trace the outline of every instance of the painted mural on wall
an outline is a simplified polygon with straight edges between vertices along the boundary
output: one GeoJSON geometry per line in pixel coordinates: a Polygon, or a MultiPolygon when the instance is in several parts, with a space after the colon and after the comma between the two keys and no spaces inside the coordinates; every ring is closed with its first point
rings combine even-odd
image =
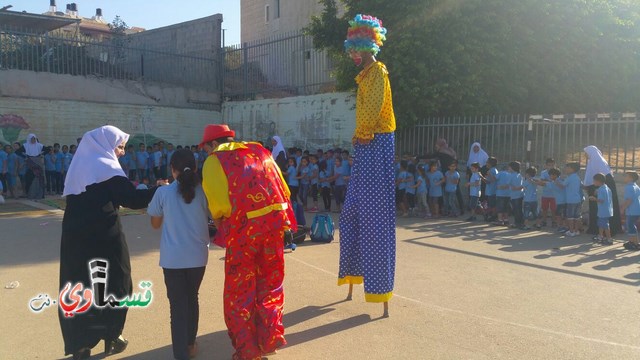
{"type": "Polygon", "coordinates": [[[260,141],[270,145],[270,138],[274,135],[279,135],[282,139],[285,147],[297,147],[310,150],[334,148],[338,147],[351,149],[351,139],[355,126],[355,99],[352,93],[334,93],[290,98],[261,100],[242,102],[228,102],[223,105],[223,120],[236,130],[237,137],[243,140],[260,141]]]}
{"type": "Polygon", "coordinates": [[[22,130],[29,129],[30,126],[23,117],[13,114],[0,114],[0,142],[4,145],[13,143],[17,141],[19,137],[22,130]]]}

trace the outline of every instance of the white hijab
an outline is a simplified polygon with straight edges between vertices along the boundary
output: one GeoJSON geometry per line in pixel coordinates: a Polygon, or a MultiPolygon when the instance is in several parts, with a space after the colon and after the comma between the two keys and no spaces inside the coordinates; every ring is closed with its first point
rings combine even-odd
{"type": "Polygon", "coordinates": [[[24,144],[25,152],[27,156],[39,156],[41,153],[43,148],[43,144],[39,143],[35,134],[32,133],[27,136],[27,140],[24,144]],[[30,143],[33,138],[37,139],[35,143],[30,143]]]}
{"type": "Polygon", "coordinates": [[[113,126],[103,126],[87,132],[82,136],[81,145],[77,149],[66,176],[63,196],[80,194],[86,191],[87,186],[105,181],[115,176],[126,176],[121,166],[115,153],[116,147],[122,143],[128,141],[130,135],[113,126]]]}
{"type": "Polygon", "coordinates": [[[604,158],[600,150],[595,146],[591,145],[584,148],[584,152],[588,155],[589,158],[587,162],[584,184],[585,186],[589,186],[593,185],[593,176],[596,174],[601,173],[605,175],[612,173],[611,169],[608,163],[604,158]]]}
{"type": "Polygon", "coordinates": [[[273,136],[273,138],[272,139],[276,141],[276,145],[273,148],[272,152],[272,156],[275,160],[281,151],[282,152],[286,159],[287,156],[286,151],[279,136],[273,136]]]}
{"type": "Polygon", "coordinates": [[[467,164],[467,167],[469,167],[474,163],[479,163],[481,167],[485,166],[489,156],[482,148],[480,143],[478,142],[474,142],[471,146],[467,164]],[[476,146],[480,147],[477,153],[472,149],[476,146]]]}

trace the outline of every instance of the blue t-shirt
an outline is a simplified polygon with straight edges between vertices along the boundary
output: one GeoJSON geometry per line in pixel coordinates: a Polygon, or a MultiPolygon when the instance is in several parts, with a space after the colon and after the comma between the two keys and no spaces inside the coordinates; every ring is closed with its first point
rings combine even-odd
{"type": "Polygon", "coordinates": [[[309,165],[309,177],[311,178],[310,183],[312,185],[317,185],[318,183],[318,173],[319,169],[317,164],[313,164],[313,163],[309,165]],[[315,178],[314,176],[315,174],[315,178]]]}
{"type": "Polygon", "coordinates": [[[455,181],[460,179],[460,175],[458,171],[447,171],[445,174],[446,179],[445,186],[445,192],[451,193],[452,192],[456,192],[458,184],[455,181]]]}
{"type": "Polygon", "coordinates": [[[407,180],[409,180],[405,183],[406,185],[406,193],[409,194],[415,194],[417,189],[412,187],[415,185],[415,179],[413,174],[409,173],[408,172],[407,180]]]}
{"type": "Polygon", "coordinates": [[[346,185],[344,178],[345,175],[347,170],[342,163],[340,167],[336,166],[335,165],[334,171],[334,175],[338,175],[336,179],[335,180],[335,185],[337,186],[341,186],[346,185]]]}
{"type": "Polygon", "coordinates": [[[613,216],[612,193],[609,187],[605,184],[597,188],[596,195],[598,201],[597,204],[597,216],[600,218],[609,218],[613,216]]]}
{"type": "Polygon", "coordinates": [[[201,267],[206,266],[208,259],[208,245],[210,241],[207,224],[209,215],[208,204],[204,192],[199,184],[195,189],[195,196],[190,204],[185,203],[178,191],[178,181],[174,181],[172,184],[158,188],[146,211],[150,216],[163,217],[162,230],[160,245],[160,266],[164,268],[175,269],[201,267]]]}
{"type": "Polygon", "coordinates": [[[524,194],[524,193],[523,189],[519,189],[517,190],[513,188],[518,188],[523,186],[523,179],[520,173],[513,172],[510,176],[510,198],[513,199],[518,199],[523,198],[524,194]]]}
{"type": "MultiPolygon", "coordinates": [[[[147,153],[147,162],[146,169],[152,170],[154,167],[154,155],[151,151],[151,153],[147,153]]],[[[197,161],[197,156],[196,159],[197,161]]]]}
{"type": "Polygon", "coordinates": [[[506,171],[502,171],[497,174],[496,180],[496,196],[501,197],[510,197],[511,192],[509,187],[511,179],[511,174],[506,171]],[[506,188],[502,188],[500,187],[506,186],[506,188]]]}
{"type": "Polygon", "coordinates": [[[497,182],[498,170],[494,167],[490,169],[489,168],[486,178],[487,180],[485,188],[485,195],[488,196],[495,196],[497,193],[497,182]]]}
{"type": "Polygon", "coordinates": [[[61,152],[57,152],[59,153],[54,153],[55,155],[55,171],[58,172],[62,172],[64,163],[64,154],[61,152]]]}
{"type": "MultiPolygon", "coordinates": [[[[325,170],[319,172],[319,178],[324,179],[329,178],[330,176],[329,172],[325,170]]],[[[320,187],[326,187],[326,188],[330,187],[330,182],[328,181],[319,181],[320,187]]]]}
{"type": "Polygon", "coordinates": [[[73,154],[72,154],[68,152],[66,153],[67,154],[63,153],[64,158],[63,159],[63,171],[66,172],[68,171],[73,157],[73,154]]]}
{"type": "Polygon", "coordinates": [[[471,178],[470,176],[469,184],[475,183],[479,183],[476,185],[470,185],[469,188],[469,193],[471,197],[480,197],[481,191],[481,181],[480,174],[476,172],[477,173],[472,173],[471,178]]]}
{"type": "Polygon", "coordinates": [[[426,180],[422,175],[418,175],[417,180],[418,185],[417,190],[417,194],[423,194],[427,192],[427,187],[426,180]]]}
{"type": "Polygon", "coordinates": [[[442,184],[435,185],[444,179],[444,176],[441,171],[437,170],[438,171],[426,173],[429,180],[429,197],[439,197],[443,196],[443,189],[442,184]]]}
{"type": "Polygon", "coordinates": [[[118,159],[119,162],[123,170],[127,171],[130,160],[130,154],[126,153],[118,159]]]}
{"type": "Polygon", "coordinates": [[[166,153],[165,160],[163,160],[163,164],[166,165],[170,165],[171,159],[173,155],[175,152],[175,150],[166,150],[166,153]]]}
{"type": "Polygon", "coordinates": [[[550,187],[554,196],[557,205],[562,205],[566,204],[566,194],[565,189],[558,184],[558,182],[563,182],[559,179],[554,180],[556,181],[550,180],[546,187],[550,187]]]}
{"type": "Polygon", "coordinates": [[[538,184],[534,183],[533,179],[525,179],[523,180],[524,192],[524,202],[537,202],[537,185],[538,184]]]}
{"type": "Polygon", "coordinates": [[[329,175],[329,176],[333,176],[334,166],[335,162],[333,158],[330,158],[326,160],[326,162],[327,170],[326,170],[329,175]]]}
{"type": "MultiPolygon", "coordinates": [[[[542,190],[542,195],[540,196],[550,198],[554,197],[554,193],[553,188],[548,186],[544,186],[542,190]]],[[[550,177],[548,173],[548,170],[543,170],[540,176],[540,180],[545,181],[543,182],[547,183],[550,181],[550,177]]]]}
{"type": "Polygon", "coordinates": [[[130,170],[137,170],[137,165],[136,156],[135,152],[129,154],[129,162],[128,166],[130,170]]]}
{"type": "Polygon", "coordinates": [[[18,159],[18,155],[16,155],[14,151],[13,153],[9,154],[7,160],[7,174],[14,176],[18,173],[17,171],[18,159]]]}
{"type": "Polygon", "coordinates": [[[45,170],[46,171],[55,171],[55,154],[51,153],[52,154],[47,154],[44,156],[45,170]]]}
{"type": "Polygon", "coordinates": [[[160,167],[162,164],[162,153],[160,150],[153,152],[153,156],[154,164],[153,162],[154,167],[160,167]]]}
{"type": "Polygon", "coordinates": [[[640,216],[640,187],[635,183],[630,183],[625,186],[624,195],[624,200],[631,200],[631,204],[626,208],[626,215],[633,216],[640,216]]]}
{"type": "Polygon", "coordinates": [[[303,185],[309,185],[310,183],[309,175],[310,167],[308,166],[303,166],[305,167],[301,167],[299,171],[302,178],[300,179],[300,183],[303,185]]]}
{"type": "Polygon", "coordinates": [[[296,178],[297,174],[297,171],[295,166],[289,166],[287,170],[287,184],[290,186],[299,186],[299,182],[296,178]]]}
{"type": "Polygon", "coordinates": [[[406,170],[399,172],[397,179],[400,181],[398,185],[398,189],[401,190],[406,190],[407,186],[407,182],[406,181],[409,175],[407,171],[406,170]]]}
{"type": "Polygon", "coordinates": [[[4,150],[0,150],[0,172],[5,173],[4,165],[5,163],[8,159],[8,155],[4,150]]]}
{"type": "Polygon", "coordinates": [[[567,177],[563,182],[564,188],[565,186],[566,202],[568,204],[580,204],[583,200],[583,196],[581,187],[582,183],[577,173],[573,173],[567,177]]]}
{"type": "Polygon", "coordinates": [[[149,153],[145,151],[140,151],[136,152],[136,165],[137,169],[144,170],[148,169],[147,161],[149,158],[149,153]]]}

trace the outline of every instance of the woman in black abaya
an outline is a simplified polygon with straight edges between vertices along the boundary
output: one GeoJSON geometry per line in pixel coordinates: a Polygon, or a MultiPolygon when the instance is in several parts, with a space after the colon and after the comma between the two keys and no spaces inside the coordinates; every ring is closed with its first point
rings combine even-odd
{"type": "MultiPolygon", "coordinates": [[[[605,176],[605,183],[610,189],[612,194],[613,212],[613,216],[610,220],[610,229],[612,235],[621,232],[621,225],[620,210],[615,181],[612,175],[612,172],[609,165],[603,156],[601,152],[596,146],[591,145],[584,148],[587,159],[587,163],[585,175],[584,184],[587,190],[588,196],[594,196],[597,189],[593,184],[593,175],[601,173],[605,176]]],[[[590,234],[598,234],[597,219],[597,203],[593,201],[589,201],[589,226],[587,232],[590,234]]]]}
{"type": "MultiPolygon", "coordinates": [[[[85,133],[66,176],[64,194],[67,204],[63,220],[60,257],[60,290],[64,289],[67,284],[83,283],[84,289],[92,289],[88,262],[97,258],[108,260],[106,293],[121,300],[132,293],[131,269],[128,248],[118,214],[119,206],[137,209],[146,207],[152,198],[155,190],[137,190],[127,178],[118,161],[118,157],[124,155],[124,146],[130,136],[114,126],[104,126],[85,133]]],[[[87,312],[66,316],[63,311],[59,311],[59,320],[65,345],[65,354],[73,354],[73,359],[89,359],[92,348],[101,340],[105,340],[105,354],[123,352],[129,342],[121,336],[127,313],[127,308],[106,306],[98,309],[95,304],[87,312]]]]}

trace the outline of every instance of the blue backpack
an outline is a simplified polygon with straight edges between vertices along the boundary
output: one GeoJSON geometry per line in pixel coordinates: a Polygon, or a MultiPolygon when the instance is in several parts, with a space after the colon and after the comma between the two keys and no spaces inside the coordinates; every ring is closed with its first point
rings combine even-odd
{"type": "Polygon", "coordinates": [[[332,218],[327,214],[318,214],[314,216],[312,223],[310,235],[311,241],[314,242],[330,243],[334,238],[334,224],[332,218]]]}

